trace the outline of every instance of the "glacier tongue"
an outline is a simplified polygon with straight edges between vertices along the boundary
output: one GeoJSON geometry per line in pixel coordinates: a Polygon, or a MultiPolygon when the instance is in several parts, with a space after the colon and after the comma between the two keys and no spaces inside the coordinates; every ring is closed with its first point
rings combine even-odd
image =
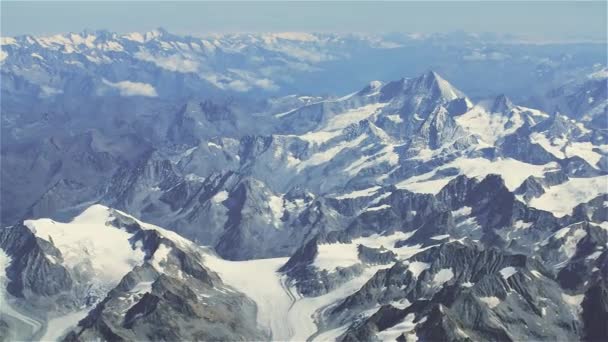
{"type": "Polygon", "coordinates": [[[209,268],[218,273],[225,283],[242,292],[255,301],[258,308],[257,322],[270,332],[273,340],[293,340],[294,330],[298,328],[285,323],[285,318],[295,300],[285,287],[278,269],[286,262],[288,258],[259,259],[243,261],[231,261],[222,259],[212,252],[204,256],[204,262],[209,268]]]}

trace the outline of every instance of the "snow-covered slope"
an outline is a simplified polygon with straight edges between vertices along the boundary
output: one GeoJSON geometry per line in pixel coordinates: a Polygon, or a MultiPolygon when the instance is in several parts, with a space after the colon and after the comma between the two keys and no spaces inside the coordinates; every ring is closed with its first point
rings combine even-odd
{"type": "MultiPolygon", "coordinates": [[[[39,238],[49,242],[61,251],[64,265],[73,269],[77,269],[83,274],[90,273],[90,277],[107,290],[117,285],[124,275],[134,267],[144,263],[145,253],[142,245],[136,246],[132,245],[129,240],[133,235],[110,224],[113,218],[107,207],[96,205],[90,207],[81,214],[68,223],[57,222],[50,219],[28,220],[23,223],[39,238]]],[[[51,256],[47,256],[50,262],[60,262],[51,256]]]]}
{"type": "Polygon", "coordinates": [[[65,337],[83,339],[107,339],[111,336],[121,336],[125,339],[136,340],[148,335],[160,316],[171,314],[175,330],[171,334],[176,337],[211,336],[233,339],[243,335],[255,339],[266,338],[270,332],[261,331],[256,324],[255,304],[244,295],[226,286],[218,276],[204,264],[203,254],[209,254],[206,250],[170,231],[140,221],[119,211],[97,204],[89,207],[69,222],[59,222],[48,219],[26,220],[23,225],[6,228],[2,233],[2,251],[3,290],[12,288],[11,293],[3,293],[3,303],[12,302],[12,306],[2,305],[7,317],[4,321],[10,329],[21,329],[13,336],[24,339],[58,340],[65,337]],[[63,281],[65,285],[44,290],[33,285],[33,280],[40,277],[52,287],[56,281],[63,281]],[[209,325],[200,323],[207,315],[224,317],[219,321],[209,325]],[[191,309],[187,312],[173,312],[173,307],[185,304],[191,309]],[[155,301],[155,305],[144,310],[149,300],[155,301]],[[21,296],[16,296],[15,291],[20,291],[21,296]]]}
{"type": "Polygon", "coordinates": [[[564,183],[557,185],[548,187],[544,193],[539,197],[535,198],[530,201],[531,206],[537,208],[553,212],[557,216],[570,215],[575,207],[581,203],[585,203],[600,195],[608,193],[608,176],[602,176],[587,178],[572,178],[564,183]]]}

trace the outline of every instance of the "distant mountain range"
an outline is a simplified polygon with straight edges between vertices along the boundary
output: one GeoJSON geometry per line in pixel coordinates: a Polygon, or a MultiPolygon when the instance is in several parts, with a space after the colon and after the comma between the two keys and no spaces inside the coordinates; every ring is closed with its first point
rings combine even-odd
{"type": "Polygon", "coordinates": [[[2,90],[26,92],[33,96],[47,98],[63,94],[67,96],[95,96],[111,94],[126,96],[158,96],[164,98],[187,98],[203,94],[217,96],[226,92],[242,95],[246,93],[251,96],[270,95],[279,96],[291,94],[312,95],[345,93],[372,79],[389,81],[400,75],[416,76],[432,68],[454,82],[475,99],[507,93],[519,101],[527,100],[533,95],[541,95],[579,75],[593,72],[606,63],[606,43],[532,43],[512,37],[502,37],[490,34],[478,35],[461,33],[424,35],[416,34],[389,34],[385,35],[353,34],[270,33],[209,35],[201,37],[182,36],[158,29],[150,32],[122,34],[105,31],[89,31],[42,37],[31,36],[3,37],[0,61],[3,65],[2,72],[8,74],[2,86],[2,90]]]}

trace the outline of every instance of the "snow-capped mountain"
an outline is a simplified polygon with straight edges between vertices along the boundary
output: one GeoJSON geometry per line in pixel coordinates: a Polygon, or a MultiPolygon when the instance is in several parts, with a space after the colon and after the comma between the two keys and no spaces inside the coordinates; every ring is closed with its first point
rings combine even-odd
{"type": "Polygon", "coordinates": [[[52,138],[51,150],[24,156],[19,148],[7,153],[9,167],[21,165],[50,158],[39,170],[37,189],[50,189],[29,200],[31,194],[15,188],[12,202],[29,209],[25,216],[44,216],[70,210],[84,202],[100,201],[179,232],[189,238],[217,248],[233,258],[288,256],[322,224],[324,231],[345,228],[348,220],[336,217],[330,201],[350,197],[353,192],[373,189],[388,193],[392,188],[434,194],[459,175],[482,178],[489,174],[501,174],[508,190],[516,193],[519,199],[532,206],[563,216],[572,213],[573,208],[604,192],[600,185],[606,181],[606,155],[605,132],[568,118],[516,105],[504,96],[475,103],[435,72],[428,72],[418,77],[386,83],[372,82],[361,90],[345,96],[296,105],[292,110],[274,113],[275,106],[255,116],[256,133],[242,135],[248,128],[237,123],[251,120],[251,116],[226,104],[210,102],[190,103],[167,116],[125,118],[120,125],[104,119],[102,131],[86,133],[90,158],[75,158],[70,153],[82,153],[83,144],[78,140],[52,138]],[[158,125],[136,146],[140,126],[158,125]],[[565,192],[574,194],[571,201],[554,200],[565,192]],[[119,150],[130,150],[133,154],[127,159],[119,150]],[[83,177],[83,172],[90,169],[91,181],[83,177]],[[66,162],[83,164],[68,168],[66,162]],[[585,185],[575,192],[576,184],[585,185]],[[116,137],[112,142],[105,135],[116,137]]]}
{"type": "Polygon", "coordinates": [[[242,294],[224,284],[218,275],[204,265],[204,249],[170,231],[141,222],[121,212],[99,205],[93,205],[67,223],[46,219],[28,220],[21,224],[3,229],[1,239],[3,254],[3,283],[7,291],[3,293],[2,320],[11,328],[5,337],[11,339],[28,339],[53,340],[64,337],[68,340],[117,339],[136,340],[150,338],[183,339],[225,339],[268,338],[268,332],[260,330],[255,323],[255,304],[242,294]],[[193,324],[197,327],[190,329],[180,328],[193,324]],[[164,321],[163,326],[158,325],[159,320],[164,321]]]}
{"type": "MultiPolygon", "coordinates": [[[[604,123],[606,78],[600,71],[582,81],[571,81],[536,102],[517,95],[472,96],[437,72],[428,70],[412,77],[357,80],[332,77],[376,52],[383,58],[396,51],[447,44],[441,37],[428,38],[317,34],[222,35],[200,38],[179,36],[160,30],[144,34],[93,32],[45,37],[2,38],[2,143],[0,261],[1,306],[0,333],[1,340],[344,340],[599,340],[606,335],[608,216],[608,134],[604,123]],[[307,89],[318,74],[352,91],[290,93],[296,83],[307,89]],[[559,102],[559,110],[546,109],[559,102]]],[[[507,57],[477,46],[488,43],[470,38],[453,57],[474,51],[473,58],[461,59],[463,68],[484,56],[507,57]]],[[[567,73],[587,72],[589,68],[569,65],[567,73]]],[[[516,47],[497,46],[493,49],[513,52],[516,47]]],[[[544,91],[554,79],[535,90],[544,91]]]]}
{"type": "Polygon", "coordinates": [[[605,127],[607,125],[606,118],[608,115],[608,90],[607,86],[608,70],[604,65],[604,67],[580,78],[572,80],[561,86],[551,90],[542,99],[542,104],[546,107],[552,107],[556,110],[565,113],[574,118],[586,122],[594,122],[596,126],[601,126],[605,127]]]}

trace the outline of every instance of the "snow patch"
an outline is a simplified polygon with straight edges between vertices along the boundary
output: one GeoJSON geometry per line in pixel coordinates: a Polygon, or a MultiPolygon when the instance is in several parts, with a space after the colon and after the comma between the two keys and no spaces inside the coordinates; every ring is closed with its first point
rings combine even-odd
{"type": "Polygon", "coordinates": [[[361,190],[357,190],[349,193],[333,197],[336,198],[334,199],[340,200],[356,198],[370,196],[374,195],[377,191],[381,189],[381,187],[379,186],[375,186],[373,187],[361,190]]]}
{"type": "Polygon", "coordinates": [[[517,230],[522,229],[526,229],[532,226],[532,222],[525,222],[521,220],[517,220],[519,221],[516,221],[513,227],[517,230]]]}
{"type": "Polygon", "coordinates": [[[491,308],[494,308],[500,304],[500,299],[494,296],[489,296],[491,297],[479,297],[479,300],[483,302],[491,308]]]}
{"type": "Polygon", "coordinates": [[[209,142],[207,143],[208,147],[213,147],[218,149],[222,149],[223,148],[219,145],[212,142],[209,142]]]}
{"type": "Polygon", "coordinates": [[[565,254],[568,259],[572,257],[576,252],[577,246],[580,241],[587,235],[586,231],[582,229],[577,229],[572,232],[572,234],[568,235],[566,239],[560,247],[559,251],[565,254]]]}
{"type": "Polygon", "coordinates": [[[157,248],[153,255],[153,256],[149,262],[158,272],[163,273],[168,273],[165,267],[167,264],[169,256],[172,250],[173,249],[163,243],[161,243],[157,248]]]}
{"type": "Polygon", "coordinates": [[[403,119],[398,114],[394,114],[392,115],[386,115],[386,118],[393,122],[394,123],[398,124],[403,122],[403,119]]]}
{"type": "Polygon", "coordinates": [[[563,293],[562,296],[563,301],[574,309],[574,311],[578,313],[582,311],[582,309],[581,305],[584,298],[584,294],[576,295],[568,295],[563,293]]]}
{"type": "Polygon", "coordinates": [[[472,211],[472,207],[464,206],[454,211],[452,211],[452,215],[455,217],[463,217],[471,215],[472,211]]]}
{"type": "Polygon", "coordinates": [[[572,228],[568,227],[563,227],[565,228],[562,228],[553,234],[555,239],[560,239],[564,237],[570,230],[572,228]]]}
{"type": "Polygon", "coordinates": [[[435,195],[453,179],[453,177],[444,178],[442,179],[422,181],[417,181],[413,180],[418,177],[416,176],[400,182],[395,185],[398,189],[402,189],[417,193],[424,193],[431,194],[435,195]]]}
{"type": "Polygon", "coordinates": [[[517,272],[517,271],[514,267],[508,266],[510,267],[506,267],[500,270],[499,272],[503,278],[504,279],[506,280],[517,272]]]}
{"type": "Polygon", "coordinates": [[[602,251],[596,251],[594,252],[585,258],[587,260],[594,260],[598,258],[602,253],[602,251]]]}
{"type": "Polygon", "coordinates": [[[434,286],[441,286],[446,282],[454,278],[454,274],[451,268],[446,268],[438,271],[434,276],[432,281],[434,286]]]}
{"type": "Polygon", "coordinates": [[[413,275],[416,278],[425,270],[430,268],[430,264],[422,262],[416,261],[408,263],[408,269],[413,275]]]}
{"type": "Polygon", "coordinates": [[[299,138],[315,145],[320,145],[327,142],[332,139],[341,135],[343,133],[338,130],[334,131],[327,131],[309,132],[299,136],[296,136],[299,138]]]}
{"type": "Polygon", "coordinates": [[[382,204],[382,205],[374,207],[369,207],[364,210],[365,211],[367,212],[372,211],[378,211],[391,208],[391,206],[387,204],[382,204]]]}
{"type": "Polygon", "coordinates": [[[211,199],[214,203],[221,203],[225,201],[229,196],[229,195],[228,191],[224,190],[222,190],[215,194],[211,199]]]}
{"type": "Polygon", "coordinates": [[[398,309],[403,310],[410,306],[411,304],[407,299],[403,299],[399,301],[396,301],[392,302],[389,304],[398,309]]]}
{"type": "Polygon", "coordinates": [[[272,220],[275,226],[275,227],[279,226],[281,221],[280,221],[283,215],[284,209],[284,201],[282,197],[271,195],[268,200],[268,205],[272,215],[272,220]]]}
{"type": "Polygon", "coordinates": [[[423,323],[424,320],[422,320],[417,323],[414,323],[415,317],[415,313],[409,313],[402,321],[391,327],[382,331],[378,332],[377,336],[379,340],[386,341],[395,341],[402,334],[406,336],[406,341],[408,342],[417,340],[416,334],[411,334],[414,330],[417,324],[419,323],[423,323]]]}

